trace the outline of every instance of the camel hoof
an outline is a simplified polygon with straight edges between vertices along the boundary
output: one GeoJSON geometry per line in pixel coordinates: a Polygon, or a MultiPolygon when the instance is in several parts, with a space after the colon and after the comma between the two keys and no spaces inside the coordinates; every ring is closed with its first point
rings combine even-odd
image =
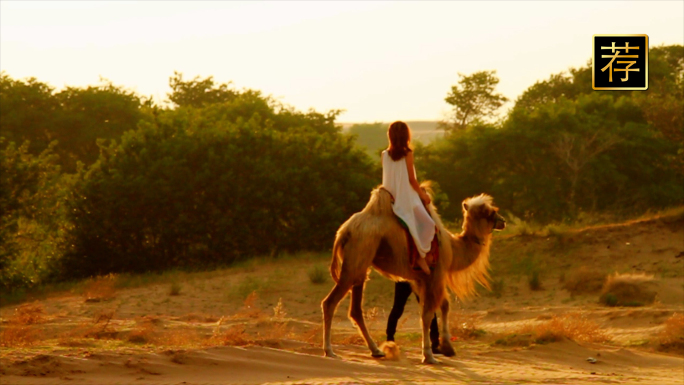
{"type": "Polygon", "coordinates": [[[442,342],[439,346],[439,348],[442,354],[447,357],[451,357],[455,356],[455,352],[451,344],[447,342],[442,342]]]}
{"type": "Polygon", "coordinates": [[[372,357],[377,358],[383,358],[387,355],[382,351],[378,350],[371,353],[372,357]]]}
{"type": "Polygon", "coordinates": [[[429,356],[425,357],[424,356],[422,363],[427,364],[439,364],[440,362],[433,357],[429,356]]]}
{"type": "Polygon", "coordinates": [[[325,351],[324,357],[325,355],[325,357],[334,358],[339,358],[339,356],[338,356],[331,351],[325,351]]]}

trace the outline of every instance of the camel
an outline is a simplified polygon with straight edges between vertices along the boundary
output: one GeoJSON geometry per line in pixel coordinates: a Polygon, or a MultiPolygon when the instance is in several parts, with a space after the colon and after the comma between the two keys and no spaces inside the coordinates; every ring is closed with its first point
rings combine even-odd
{"type": "MultiPolygon", "coordinates": [[[[385,357],[383,353],[372,339],[365,324],[362,307],[363,291],[371,266],[382,275],[394,281],[409,281],[421,299],[421,314],[423,363],[430,364],[438,363],[432,353],[429,336],[429,326],[437,308],[441,308],[441,334],[440,349],[446,357],[456,354],[450,343],[450,334],[448,321],[449,303],[447,288],[460,299],[473,296],[477,282],[488,288],[489,253],[493,231],[505,229],[505,219],[500,216],[489,195],[484,194],[463,200],[462,205],[464,220],[461,234],[455,235],[446,230],[432,202],[428,208],[437,225],[440,248],[437,264],[430,275],[411,269],[409,261],[408,243],[404,230],[392,211],[391,194],[380,186],[372,191],[370,200],[364,209],[350,217],[337,231],[333,249],[330,271],[335,285],[322,303],[324,329],[323,340],[324,353],[326,357],[337,357],[332,350],[331,331],[332,320],[338,304],[351,289],[351,302],[349,310],[349,318],[357,327],[374,357],[385,357]]],[[[432,195],[426,183],[420,186],[432,195]]]]}

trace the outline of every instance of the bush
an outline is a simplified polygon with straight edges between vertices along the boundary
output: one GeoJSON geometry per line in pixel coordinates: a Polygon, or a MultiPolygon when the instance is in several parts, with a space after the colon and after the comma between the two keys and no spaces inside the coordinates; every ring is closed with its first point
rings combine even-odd
{"type": "Polygon", "coordinates": [[[535,269],[535,270],[531,271],[529,275],[528,276],[528,283],[530,290],[535,291],[543,290],[542,289],[539,270],[535,269]]]}
{"type": "Polygon", "coordinates": [[[362,208],[374,183],[372,164],[364,152],[354,146],[353,139],[342,135],[334,125],[335,112],[325,115],[314,113],[304,114],[270,105],[271,101],[246,92],[229,103],[209,105],[203,108],[182,108],[160,114],[157,123],[141,123],[139,130],[127,132],[120,143],[104,146],[100,159],[77,184],[69,212],[74,225],[69,238],[74,247],[64,258],[62,273],[71,276],[85,276],[114,272],[139,272],[160,270],[181,266],[209,266],[230,263],[242,257],[329,247],[335,230],[348,216],[362,208]]]}
{"type": "Polygon", "coordinates": [[[602,291],[599,301],[607,306],[643,306],[654,302],[657,295],[657,285],[654,280],[653,276],[642,274],[619,274],[617,273],[607,278],[602,291]]]}
{"type": "Polygon", "coordinates": [[[580,342],[605,342],[610,339],[600,328],[596,323],[586,318],[586,316],[578,314],[570,314],[559,316],[555,315],[549,320],[533,326],[526,326],[520,329],[517,334],[523,335],[527,334],[532,336],[535,342],[540,344],[559,341],[565,338],[580,342]]]}
{"type": "Polygon", "coordinates": [[[563,287],[573,295],[593,293],[599,292],[601,290],[606,279],[606,274],[595,269],[591,269],[585,266],[583,266],[571,272],[565,279],[563,287]]]}
{"type": "Polygon", "coordinates": [[[311,283],[316,284],[322,284],[326,282],[327,281],[328,271],[324,268],[321,266],[316,266],[312,267],[308,272],[308,276],[311,283]]]}
{"type": "Polygon", "coordinates": [[[170,287],[169,291],[169,295],[172,296],[179,296],[182,288],[180,284],[176,282],[173,282],[170,287]]]}
{"type": "Polygon", "coordinates": [[[0,293],[8,294],[40,284],[49,278],[54,267],[54,261],[61,257],[63,244],[62,231],[70,225],[66,222],[63,200],[68,193],[68,179],[62,175],[56,163],[58,158],[52,151],[54,142],[38,156],[29,153],[29,143],[25,142],[18,148],[15,143],[5,143],[4,139],[0,137],[0,214],[0,289],[0,293]]]}
{"type": "Polygon", "coordinates": [[[675,313],[664,322],[664,329],[659,336],[659,349],[665,351],[676,351],[680,353],[684,353],[684,314],[679,313],[675,313]]]}
{"type": "Polygon", "coordinates": [[[503,292],[505,288],[505,283],[503,279],[504,278],[496,278],[491,281],[491,295],[492,295],[496,298],[501,298],[503,294],[503,292]]]}

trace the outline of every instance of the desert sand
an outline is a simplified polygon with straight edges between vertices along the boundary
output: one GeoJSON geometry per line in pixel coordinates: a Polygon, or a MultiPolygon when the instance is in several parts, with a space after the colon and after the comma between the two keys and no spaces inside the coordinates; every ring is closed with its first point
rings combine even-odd
{"type": "MultiPolygon", "coordinates": [[[[315,284],[309,276],[314,268],[325,269],[328,255],[310,254],[289,257],[256,259],[230,268],[207,272],[173,272],[160,275],[124,276],[87,282],[0,308],[0,325],[4,346],[0,348],[0,384],[384,384],[407,383],[453,384],[684,384],[684,352],[665,348],[660,342],[666,320],[684,312],[684,217],[680,214],[611,225],[564,231],[560,234],[513,235],[504,232],[496,236],[492,252],[492,277],[501,284],[494,294],[482,289],[479,297],[463,302],[452,301],[455,357],[437,356],[441,363],[431,366],[420,364],[418,305],[410,298],[396,338],[402,352],[397,359],[373,359],[347,317],[348,297],[340,304],[333,325],[335,350],[341,359],[322,358],[320,327],[320,302],[333,285],[328,275],[324,282],[315,284]],[[653,276],[658,296],[654,303],[625,307],[608,307],[598,302],[599,292],[572,295],[564,288],[574,272],[583,267],[604,273],[644,273],[653,276]],[[568,315],[595,325],[605,339],[600,342],[565,338],[540,342],[524,331],[568,315]],[[532,291],[528,281],[530,269],[538,271],[541,287],[532,291]],[[32,309],[36,317],[17,322],[19,312],[32,309]],[[26,336],[26,343],[11,342],[11,333],[26,336]]],[[[393,284],[373,272],[367,286],[364,309],[372,334],[379,343],[384,340],[384,326],[392,304],[393,284]]]]}

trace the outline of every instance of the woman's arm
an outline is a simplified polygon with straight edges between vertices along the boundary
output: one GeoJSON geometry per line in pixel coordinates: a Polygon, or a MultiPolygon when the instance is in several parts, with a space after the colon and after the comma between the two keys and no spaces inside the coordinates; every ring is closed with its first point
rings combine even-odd
{"type": "Polygon", "coordinates": [[[407,153],[406,158],[406,162],[409,180],[409,182],[413,188],[418,194],[420,198],[426,205],[430,203],[430,197],[421,189],[419,184],[416,178],[414,166],[414,162],[413,151],[407,153]]]}

